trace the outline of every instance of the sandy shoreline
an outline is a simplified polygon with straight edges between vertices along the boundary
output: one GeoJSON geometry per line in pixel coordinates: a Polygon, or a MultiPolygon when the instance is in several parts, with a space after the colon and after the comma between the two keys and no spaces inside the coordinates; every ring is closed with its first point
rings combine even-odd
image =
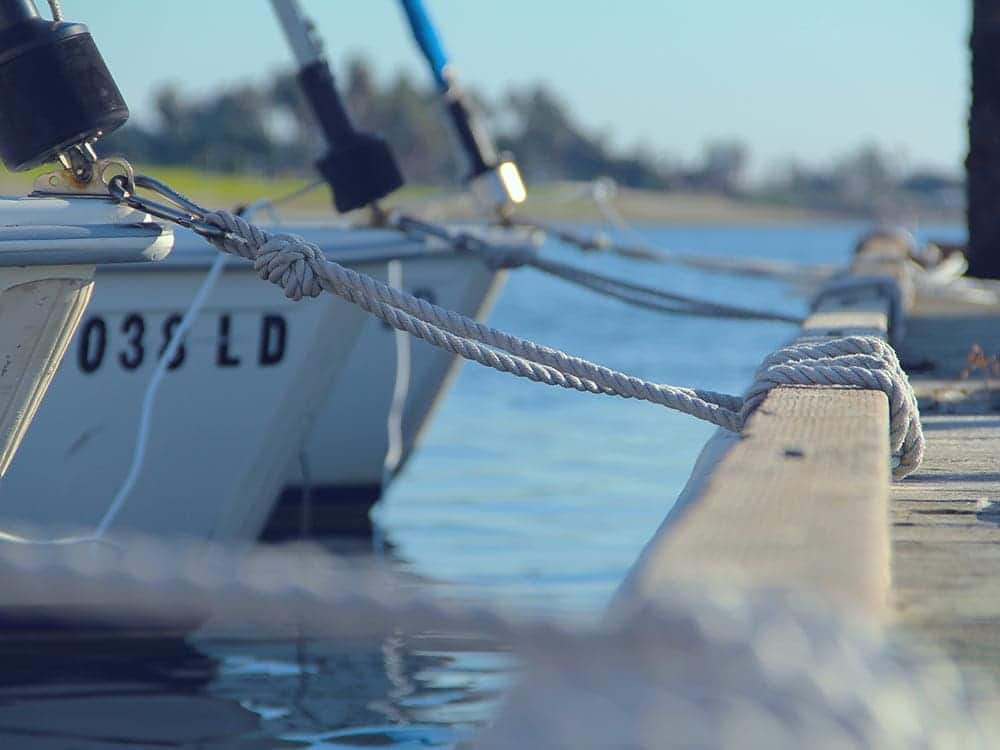
{"type": "MultiPolygon", "coordinates": [[[[667,224],[775,224],[826,223],[850,221],[876,222],[870,217],[820,211],[705,193],[646,191],[617,187],[611,202],[628,222],[667,224]]],[[[311,181],[303,178],[270,178],[257,176],[212,174],[189,169],[152,166],[142,170],[165,181],[176,189],[208,207],[233,209],[266,198],[280,197],[293,192],[311,181]]],[[[529,200],[518,210],[522,215],[542,220],[605,224],[609,222],[590,195],[593,183],[571,182],[555,182],[529,186],[529,200]]],[[[448,189],[408,186],[383,202],[385,208],[403,207],[430,219],[441,220],[482,218],[482,214],[469,194],[448,189]]],[[[281,214],[300,219],[319,220],[333,212],[328,189],[322,185],[293,201],[280,206],[281,214]]],[[[964,215],[959,212],[916,212],[908,210],[897,216],[885,216],[883,222],[907,224],[964,222],[964,215]]],[[[31,191],[35,175],[42,170],[21,174],[0,174],[0,192],[7,195],[25,194],[31,191]]]]}

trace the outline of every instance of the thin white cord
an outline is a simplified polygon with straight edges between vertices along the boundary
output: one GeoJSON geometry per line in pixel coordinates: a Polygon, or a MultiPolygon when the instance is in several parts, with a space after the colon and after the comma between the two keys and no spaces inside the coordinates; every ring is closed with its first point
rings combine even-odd
{"type": "Polygon", "coordinates": [[[261,198],[247,205],[245,209],[241,212],[241,216],[253,213],[258,213],[266,210],[274,225],[279,228],[283,227],[284,223],[281,215],[272,201],[267,198],[261,198]]]}
{"type": "Polygon", "coordinates": [[[99,539],[105,535],[124,505],[138,479],[145,460],[153,410],[160,386],[171,362],[182,344],[184,338],[199,316],[209,295],[214,288],[225,266],[225,256],[221,254],[214,261],[181,321],[174,331],[168,346],[158,360],[156,368],[147,386],[143,399],[136,443],[129,471],[101,521],[95,529],[94,537],[99,539]]]}
{"type": "Polygon", "coordinates": [[[0,531],[0,542],[40,545],[63,545],[94,542],[107,542],[104,537],[125,504],[137,481],[144,463],[148,442],[153,408],[164,376],[182,344],[184,337],[197,319],[210,293],[214,287],[228,259],[224,254],[220,254],[213,262],[180,323],[175,329],[167,346],[160,358],[147,386],[142,403],[136,443],[129,471],[102,518],[91,535],[61,537],[50,539],[40,539],[28,538],[0,531]]]}
{"type": "MultiPolygon", "coordinates": [[[[403,456],[404,442],[402,426],[411,375],[411,344],[409,334],[395,329],[394,334],[396,358],[395,378],[391,403],[387,418],[387,450],[383,464],[382,488],[383,492],[395,474],[403,456]]],[[[392,287],[403,290],[403,270],[401,260],[392,260],[387,265],[387,283],[392,287]]]]}
{"type": "Polygon", "coordinates": [[[306,538],[312,529],[312,475],[305,448],[299,453],[299,461],[302,480],[302,494],[300,510],[300,537],[306,538]]]}
{"type": "MultiPolygon", "coordinates": [[[[383,463],[381,490],[384,492],[393,478],[401,461],[404,447],[402,425],[411,377],[411,343],[409,335],[397,329],[394,333],[396,364],[392,398],[386,422],[387,438],[387,448],[383,463]]],[[[401,260],[392,260],[387,263],[387,283],[392,287],[402,290],[403,284],[403,270],[401,260]]],[[[384,563],[384,552],[385,542],[382,530],[377,523],[373,524],[372,543],[373,556],[378,564],[384,563]]]]}

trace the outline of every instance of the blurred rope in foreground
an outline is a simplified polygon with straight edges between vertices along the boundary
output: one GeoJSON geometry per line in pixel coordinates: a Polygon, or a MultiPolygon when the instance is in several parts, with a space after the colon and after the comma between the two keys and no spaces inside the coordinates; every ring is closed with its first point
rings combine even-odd
{"type": "Polygon", "coordinates": [[[600,623],[588,627],[525,617],[494,608],[455,603],[443,585],[427,586],[360,562],[340,559],[310,547],[272,548],[241,554],[221,548],[146,539],[120,540],[120,548],[0,546],[2,618],[21,627],[7,639],[25,635],[29,623],[102,625],[161,635],[165,627],[184,631],[208,620],[213,632],[239,638],[372,637],[432,631],[485,636],[515,645],[525,665],[525,675],[506,700],[499,717],[472,742],[475,748],[527,747],[884,748],[935,747],[988,748],[1000,735],[997,715],[987,707],[996,694],[980,685],[972,686],[948,660],[893,639],[883,629],[836,610],[814,597],[777,589],[727,590],[708,586],[663,588],[653,600],[621,601],[600,623]]]}

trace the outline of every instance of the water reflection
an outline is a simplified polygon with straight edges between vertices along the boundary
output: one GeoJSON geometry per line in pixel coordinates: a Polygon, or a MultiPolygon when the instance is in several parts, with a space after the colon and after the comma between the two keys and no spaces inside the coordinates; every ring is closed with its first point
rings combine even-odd
{"type": "MultiPolygon", "coordinates": [[[[503,647],[475,638],[436,633],[397,633],[388,638],[260,641],[212,631],[211,622],[188,639],[110,636],[106,633],[72,637],[52,631],[25,632],[0,640],[0,655],[3,665],[0,693],[0,746],[29,750],[95,750],[99,748],[179,748],[255,750],[259,748],[450,747],[460,742],[490,715],[498,696],[510,679],[512,659],[503,647]]],[[[402,573],[408,566],[383,534],[379,550],[359,538],[322,540],[323,547],[339,555],[374,558],[402,573]]]]}
{"type": "MultiPolygon", "coordinates": [[[[68,749],[81,750],[110,747],[215,747],[229,739],[250,737],[258,728],[258,717],[237,703],[214,697],[204,691],[216,676],[218,662],[184,640],[95,636],[75,639],[54,634],[3,639],[3,686],[0,690],[0,746],[30,750],[68,749]]],[[[259,744],[229,744],[239,748],[265,747],[259,744]]]]}
{"type": "Polygon", "coordinates": [[[219,659],[220,670],[208,690],[214,697],[230,699],[257,714],[264,734],[316,747],[393,746],[445,747],[456,744],[489,716],[499,693],[509,681],[510,657],[490,644],[474,640],[426,634],[417,636],[399,635],[382,640],[320,641],[258,644],[207,642],[199,646],[219,659]]]}

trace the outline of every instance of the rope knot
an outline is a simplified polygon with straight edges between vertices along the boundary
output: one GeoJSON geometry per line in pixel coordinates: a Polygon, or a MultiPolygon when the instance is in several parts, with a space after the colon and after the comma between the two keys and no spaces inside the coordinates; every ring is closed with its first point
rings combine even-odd
{"type": "Polygon", "coordinates": [[[241,217],[228,211],[221,210],[207,213],[203,219],[209,224],[219,228],[224,233],[219,236],[208,238],[209,242],[224,252],[251,260],[255,259],[259,247],[263,242],[266,236],[264,231],[251,224],[241,217]]]}
{"type": "Polygon", "coordinates": [[[890,446],[893,459],[893,477],[899,480],[916,469],[922,461],[924,442],[916,397],[894,350],[885,342],[875,336],[850,336],[822,342],[803,342],[778,350],[764,360],[755,375],[755,381],[745,396],[740,414],[744,425],[773,388],[780,386],[819,386],[856,388],[883,391],[889,400],[890,420],[890,446]]]}
{"type": "Polygon", "coordinates": [[[318,276],[317,269],[324,259],[318,247],[295,235],[285,234],[270,235],[260,247],[254,262],[255,268],[262,279],[272,282],[282,287],[287,297],[296,301],[306,297],[316,297],[323,291],[318,276]]]}
{"type": "MultiPolygon", "coordinates": [[[[687,413],[733,431],[739,431],[774,386],[833,386],[885,391],[889,399],[891,452],[896,459],[893,475],[900,479],[919,466],[924,446],[915,396],[892,348],[876,337],[853,336],[816,343],[800,343],[775,352],[763,362],[745,399],[709,391],[674,387],[642,380],[499,331],[424,301],[326,259],[317,246],[291,234],[269,234],[227,211],[205,214],[205,220],[223,231],[210,241],[224,251],[252,260],[261,277],[283,287],[287,296],[297,300],[327,290],[357,304],[393,326],[468,359],[539,382],[594,393],[604,393],[645,400],[687,413]]],[[[447,236],[448,240],[463,250],[476,253],[495,269],[527,264],[561,273],[559,264],[538,259],[533,248],[498,248],[471,235],[447,236]]],[[[638,285],[624,284],[625,289],[649,291],[638,285]]]]}
{"type": "Polygon", "coordinates": [[[216,211],[205,215],[205,221],[225,232],[218,237],[209,238],[211,243],[223,251],[252,261],[260,277],[282,287],[286,297],[297,301],[305,297],[316,297],[323,291],[319,278],[321,266],[325,259],[317,246],[295,235],[287,234],[271,234],[229,211],[216,211]]]}

